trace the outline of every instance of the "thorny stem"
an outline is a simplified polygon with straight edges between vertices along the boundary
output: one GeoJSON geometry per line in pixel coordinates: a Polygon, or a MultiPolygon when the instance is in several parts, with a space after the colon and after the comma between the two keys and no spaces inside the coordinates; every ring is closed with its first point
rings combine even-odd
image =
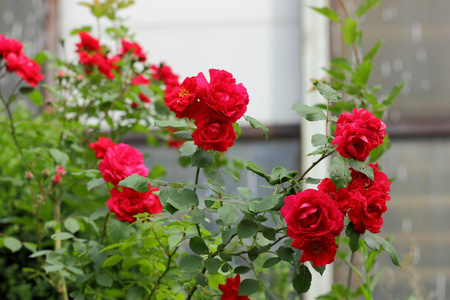
{"type": "MultiPolygon", "coordinates": [[[[56,284],[59,295],[59,299],[64,300],[69,300],[68,295],[67,288],[64,276],[60,273],[59,273],[55,276],[57,276],[56,280],[57,280],[56,284]]],[[[58,228],[54,232],[57,233],[61,232],[60,226],[61,224],[61,200],[58,194],[57,194],[54,199],[54,219],[57,224],[58,228]]],[[[55,240],[54,249],[55,253],[56,252],[60,249],[61,249],[61,240],[55,240]]]]}
{"type": "Polygon", "coordinates": [[[324,159],[329,156],[333,154],[334,152],[334,150],[330,152],[322,154],[320,158],[314,162],[312,164],[307,170],[305,170],[297,181],[299,182],[302,181],[309,172],[310,171],[319,163],[324,159]]]}
{"type": "MultiPolygon", "coordinates": [[[[352,272],[353,274],[352,268],[349,268],[349,271],[347,279],[347,287],[349,290],[351,286],[352,276],[352,272]]],[[[350,262],[350,264],[353,264],[354,260],[354,256],[355,256],[353,252],[351,255],[350,262]]],[[[346,299],[348,299],[347,297],[346,299]]]]}
{"type": "Polygon", "coordinates": [[[107,224],[110,213],[111,212],[108,212],[105,218],[104,224],[103,226],[103,230],[101,238],[100,244],[103,244],[106,232],[107,224]]]}
{"type": "MultiPolygon", "coordinates": [[[[195,194],[197,188],[196,187],[198,183],[199,179],[200,169],[198,166],[196,170],[195,181],[195,186],[193,190],[195,194]]],[[[194,224],[196,225],[197,233],[198,231],[198,235],[201,239],[202,236],[200,227],[198,223],[194,224]]]]}

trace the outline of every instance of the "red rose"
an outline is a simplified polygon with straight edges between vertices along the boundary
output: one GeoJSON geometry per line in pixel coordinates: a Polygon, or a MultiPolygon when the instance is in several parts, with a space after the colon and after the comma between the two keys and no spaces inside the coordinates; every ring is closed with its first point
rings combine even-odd
{"type": "Polygon", "coordinates": [[[179,86],[179,76],[173,73],[171,68],[163,62],[160,66],[154,65],[151,66],[151,73],[152,77],[156,80],[163,81],[166,87],[164,92],[167,95],[171,93],[175,87],[179,86]]]}
{"type": "Polygon", "coordinates": [[[215,122],[209,123],[205,121],[196,122],[197,127],[193,133],[192,132],[192,137],[195,145],[202,147],[206,151],[212,149],[218,151],[223,152],[233,145],[235,140],[237,136],[234,130],[232,123],[227,122],[223,123],[215,122]]]}
{"type": "Polygon", "coordinates": [[[346,188],[342,188],[338,190],[336,190],[336,186],[332,180],[328,178],[324,178],[318,186],[318,190],[328,195],[331,199],[335,201],[335,203],[339,210],[345,214],[348,209],[350,208],[349,203],[349,190],[346,188]]]}
{"type": "Polygon", "coordinates": [[[101,50],[101,46],[99,41],[91,36],[89,33],[85,32],[80,32],[78,34],[81,40],[81,42],[76,44],[77,48],[76,52],[80,52],[84,51],[89,52],[97,52],[101,50]]]}
{"type": "Polygon", "coordinates": [[[19,57],[22,53],[23,44],[21,42],[11,38],[9,39],[0,34],[0,57],[1,57],[5,58],[8,54],[13,53],[19,57]]]}
{"type": "Polygon", "coordinates": [[[106,137],[99,137],[99,138],[97,142],[91,143],[89,144],[89,148],[93,149],[95,151],[95,155],[96,157],[101,159],[104,158],[105,155],[107,150],[112,147],[116,146],[116,144],[108,138],[106,137]]]}
{"type": "Polygon", "coordinates": [[[121,40],[122,47],[120,56],[126,55],[124,54],[128,53],[132,53],[131,58],[136,59],[141,62],[145,62],[146,60],[146,55],[139,44],[135,42],[129,42],[124,39],[121,40]]]}
{"type": "Polygon", "coordinates": [[[188,77],[183,81],[181,85],[174,88],[171,93],[165,96],[165,102],[168,108],[173,112],[174,112],[177,118],[184,118],[184,117],[196,120],[206,112],[206,106],[198,100],[198,92],[197,87],[198,81],[198,77],[188,77]]]}
{"type": "Polygon", "coordinates": [[[111,189],[111,198],[107,202],[108,207],[110,208],[110,212],[114,212],[117,219],[123,221],[132,223],[132,222],[136,221],[135,215],[146,212],[152,214],[159,214],[163,209],[158,196],[154,192],[160,190],[149,185],[150,191],[144,193],[140,193],[130,188],[122,188],[122,192],[115,188],[111,189]]]}
{"type": "Polygon", "coordinates": [[[373,114],[362,108],[358,110],[354,107],[353,114],[346,112],[339,116],[336,126],[335,137],[332,142],[335,145],[337,145],[336,150],[344,157],[348,158],[352,157],[363,162],[369,155],[370,151],[383,143],[383,139],[386,135],[385,124],[373,114]]]}
{"type": "Polygon", "coordinates": [[[338,246],[335,242],[335,237],[330,234],[326,234],[328,235],[318,236],[312,235],[305,238],[301,238],[295,239],[291,246],[299,249],[303,250],[300,262],[312,261],[315,267],[324,266],[333,262],[336,254],[336,250],[338,246]]]}
{"type": "Polygon", "coordinates": [[[248,296],[239,296],[238,289],[241,282],[239,273],[233,278],[227,278],[226,281],[225,285],[219,284],[219,288],[223,293],[221,297],[221,300],[249,300],[248,296]]]}
{"type": "Polygon", "coordinates": [[[352,197],[351,208],[348,213],[348,216],[353,225],[354,230],[361,234],[368,230],[373,233],[378,233],[383,224],[382,214],[387,211],[386,203],[388,195],[380,191],[375,187],[371,187],[362,194],[358,191],[352,192],[352,197]]]}
{"type": "Polygon", "coordinates": [[[55,184],[55,185],[60,183],[62,176],[59,174],[55,174],[54,178],[53,179],[53,184],[55,184]]]}
{"type": "MultiPolygon", "coordinates": [[[[236,84],[236,81],[231,73],[223,70],[209,69],[210,77],[210,82],[206,89],[205,101],[212,113],[215,117],[233,123],[243,116],[247,108],[249,102],[249,98],[245,87],[241,84],[236,84]]],[[[205,119],[211,116],[204,116],[205,119]]]]}
{"type": "Polygon", "coordinates": [[[348,187],[350,190],[355,189],[361,189],[362,192],[370,187],[378,187],[376,188],[385,193],[390,193],[390,188],[391,182],[389,182],[389,179],[386,174],[378,169],[378,164],[373,164],[371,163],[368,165],[374,169],[374,181],[371,180],[365,175],[352,169],[351,170],[352,181],[350,182],[348,187]]]}
{"type": "Polygon", "coordinates": [[[307,235],[321,236],[331,234],[335,236],[339,235],[343,228],[343,214],[336,206],[333,200],[327,195],[320,191],[312,189],[308,189],[294,195],[286,196],[284,205],[280,211],[287,224],[287,232],[288,236],[294,239],[305,237],[307,235]]]}
{"type": "Polygon", "coordinates": [[[27,58],[17,71],[16,70],[17,75],[21,76],[24,80],[32,86],[36,86],[40,81],[44,79],[44,75],[40,74],[41,68],[39,64],[38,64],[34,61],[28,58],[27,58]]]}
{"type": "Polygon", "coordinates": [[[28,60],[26,56],[22,54],[10,53],[9,53],[3,57],[6,63],[6,70],[10,73],[15,72],[20,69],[21,69],[22,65],[26,63],[28,60]]]}
{"type": "Polygon", "coordinates": [[[140,151],[126,144],[119,144],[114,147],[111,147],[107,150],[103,160],[99,163],[99,169],[105,181],[110,182],[116,187],[120,181],[133,174],[137,174],[146,177],[149,171],[145,166],[143,162],[143,156],[140,151]]]}

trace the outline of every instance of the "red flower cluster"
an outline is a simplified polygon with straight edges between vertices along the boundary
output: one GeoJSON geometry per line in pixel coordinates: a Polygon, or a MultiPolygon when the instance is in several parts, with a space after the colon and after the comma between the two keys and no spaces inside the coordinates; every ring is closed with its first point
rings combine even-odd
{"type": "Polygon", "coordinates": [[[352,169],[352,180],[347,187],[337,190],[335,185],[331,179],[325,178],[319,185],[317,190],[309,189],[285,198],[285,202],[280,212],[287,224],[287,235],[295,240],[290,246],[303,250],[300,262],[312,261],[315,267],[325,265],[334,261],[337,247],[335,239],[341,232],[344,226],[344,216],[348,216],[353,225],[354,230],[361,234],[368,230],[374,233],[378,233],[383,223],[382,214],[387,210],[386,201],[390,200],[390,183],[386,174],[378,170],[378,165],[370,164],[370,167],[374,169],[374,181],[370,180],[367,176],[352,169]]]}
{"type": "Polygon", "coordinates": [[[63,166],[58,166],[55,173],[56,173],[53,179],[53,184],[55,184],[55,185],[60,183],[62,176],[66,174],[66,172],[63,166]]]}
{"type": "Polygon", "coordinates": [[[165,86],[165,90],[164,91],[166,95],[170,94],[173,90],[176,87],[180,85],[179,82],[179,76],[173,73],[170,67],[164,63],[158,66],[156,65],[151,65],[150,69],[150,73],[153,79],[156,80],[164,82],[165,86]]]}
{"type": "Polygon", "coordinates": [[[287,197],[286,196],[284,205],[280,212],[287,224],[287,235],[295,240],[291,246],[303,250],[300,262],[313,261],[315,267],[319,266],[323,266],[334,261],[337,247],[335,241],[335,237],[339,235],[343,228],[344,224],[344,215],[336,206],[333,200],[326,194],[320,191],[312,189],[308,189],[304,191],[287,197]]]}
{"type": "Polygon", "coordinates": [[[326,178],[319,184],[318,189],[327,194],[332,198],[342,213],[347,214],[353,225],[354,230],[362,234],[367,230],[373,233],[378,233],[383,223],[382,214],[387,211],[386,202],[390,200],[389,192],[391,183],[385,173],[378,170],[378,164],[369,164],[374,170],[374,181],[370,180],[366,175],[352,170],[352,180],[346,188],[342,188],[336,191],[336,187],[330,179],[326,178]]]}
{"type": "Polygon", "coordinates": [[[233,278],[227,278],[226,281],[225,285],[219,284],[219,288],[223,293],[221,297],[221,300],[249,300],[248,296],[239,296],[238,291],[239,286],[241,282],[239,273],[233,278]]]}
{"type": "Polygon", "coordinates": [[[99,41],[91,36],[86,32],[81,32],[78,34],[82,42],[76,44],[77,48],[76,52],[79,54],[79,61],[84,67],[86,74],[91,74],[95,66],[96,66],[101,73],[105,75],[109,79],[113,79],[114,77],[112,70],[118,68],[114,64],[121,58],[116,56],[109,58],[106,54],[102,52],[102,48],[99,41]]]}
{"type": "Polygon", "coordinates": [[[229,147],[233,145],[236,138],[236,134],[233,127],[233,123],[243,116],[247,108],[249,98],[245,87],[241,84],[236,84],[236,81],[232,74],[223,70],[209,69],[210,78],[210,82],[208,83],[203,73],[199,73],[196,77],[189,77],[184,80],[181,85],[174,88],[172,92],[165,97],[165,101],[170,110],[173,111],[178,118],[188,118],[194,120],[197,128],[191,135],[196,145],[206,150],[226,151],[229,147]]]}
{"type": "Polygon", "coordinates": [[[154,193],[160,190],[149,185],[149,191],[144,193],[140,193],[130,188],[124,188],[117,185],[120,181],[133,174],[137,174],[146,177],[149,171],[144,165],[142,152],[126,144],[115,144],[106,137],[102,137],[96,142],[90,144],[90,148],[95,150],[96,157],[103,158],[99,165],[99,169],[105,181],[110,182],[115,186],[111,191],[111,198],[106,202],[111,212],[114,212],[117,219],[126,222],[133,222],[136,220],[135,215],[146,212],[152,214],[160,213],[163,209],[158,196],[154,193]]]}
{"type": "MultiPolygon", "coordinates": [[[[151,81],[142,74],[140,74],[133,79],[131,83],[133,85],[146,85],[150,84],[151,81]]],[[[144,103],[151,103],[151,99],[141,92],[140,94],[139,92],[139,99],[144,103]]],[[[133,102],[133,107],[137,108],[137,104],[133,102]]]]}
{"type": "Polygon", "coordinates": [[[37,63],[22,53],[23,47],[22,43],[14,39],[9,39],[0,34],[0,60],[5,60],[6,64],[6,70],[10,73],[14,72],[21,77],[28,83],[32,86],[36,86],[40,81],[44,79],[44,75],[40,74],[41,68],[37,63]]]}
{"type": "Polygon", "coordinates": [[[135,42],[131,42],[127,41],[124,39],[121,40],[122,47],[121,51],[119,55],[121,57],[128,53],[131,53],[132,58],[141,62],[145,62],[146,60],[146,55],[139,44],[135,42]]]}
{"type": "Polygon", "coordinates": [[[351,158],[361,161],[365,161],[371,150],[383,144],[383,139],[386,135],[385,124],[373,114],[362,108],[358,110],[354,108],[351,114],[347,112],[339,116],[336,126],[335,137],[332,142],[334,145],[338,145],[336,149],[342,157],[351,158]]]}

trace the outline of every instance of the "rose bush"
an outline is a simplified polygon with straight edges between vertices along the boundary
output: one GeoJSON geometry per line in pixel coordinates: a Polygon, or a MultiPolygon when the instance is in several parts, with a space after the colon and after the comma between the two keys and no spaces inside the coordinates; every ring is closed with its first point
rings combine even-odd
{"type": "MultiPolygon", "coordinates": [[[[106,36],[120,44],[118,51],[114,51],[94,35],[89,27],[76,28],[72,33],[80,38],[75,51],[79,58],[73,62],[61,59],[48,52],[38,54],[33,60],[23,55],[21,42],[0,35],[0,80],[14,71],[20,78],[16,88],[7,97],[0,91],[5,115],[0,121],[8,129],[0,133],[14,151],[14,157],[4,156],[11,171],[2,182],[11,182],[4,194],[4,199],[19,199],[7,208],[17,218],[4,218],[0,243],[8,251],[26,258],[19,260],[33,282],[25,281],[31,292],[20,299],[39,297],[67,299],[101,298],[106,299],[199,299],[219,297],[223,299],[284,299],[307,292],[311,284],[311,271],[321,273],[337,258],[344,259],[361,279],[360,286],[353,292],[350,287],[341,287],[339,297],[357,297],[363,294],[369,300],[374,289],[372,269],[375,256],[383,249],[389,253],[394,264],[399,264],[397,253],[390,243],[379,235],[390,196],[390,181],[376,162],[389,143],[382,114],[392,99],[375,103],[373,91],[363,79],[369,77],[371,68],[359,68],[372,60],[353,63],[344,58],[331,65],[349,76],[344,81],[340,75],[327,82],[314,81],[315,88],[327,100],[327,105],[307,106],[298,103],[292,107],[308,121],[326,120],[326,134],[313,136],[312,142],[317,149],[308,155],[319,156],[312,166],[302,166],[303,172],[276,167],[269,173],[253,162],[227,157],[224,152],[233,146],[241,131],[237,123],[242,117],[267,137],[268,128],[246,114],[249,98],[246,88],[228,71],[210,68],[208,78],[203,73],[181,80],[166,63],[150,63],[151,58],[120,22],[116,12],[133,2],[116,1],[84,3],[98,19],[105,18],[114,22],[105,30],[106,36]],[[143,152],[123,142],[124,134],[143,133],[151,147],[177,147],[179,152],[181,166],[193,168],[193,181],[173,182],[165,179],[166,171],[162,165],[145,166],[143,152]],[[225,179],[239,181],[243,167],[267,181],[270,191],[263,195],[256,195],[246,186],[230,191],[225,179]],[[57,70],[53,85],[45,86],[55,99],[44,99],[37,85],[43,78],[40,65],[47,59],[57,70]],[[330,177],[319,180],[309,176],[310,169],[331,156],[330,177]],[[19,94],[30,99],[37,106],[45,105],[42,115],[34,117],[16,101],[19,94]],[[277,276],[267,276],[266,270],[289,274],[289,287],[285,281],[276,286],[277,276]],[[359,250],[365,267],[360,272],[349,257],[359,250]],[[317,188],[304,189],[305,182],[318,184],[317,188]],[[341,92],[353,98],[343,100],[341,92]]],[[[17,260],[4,263],[8,274],[17,270],[17,260]]],[[[331,8],[315,10],[330,17],[331,8]]],[[[337,299],[333,289],[328,299],[337,299]]]]}

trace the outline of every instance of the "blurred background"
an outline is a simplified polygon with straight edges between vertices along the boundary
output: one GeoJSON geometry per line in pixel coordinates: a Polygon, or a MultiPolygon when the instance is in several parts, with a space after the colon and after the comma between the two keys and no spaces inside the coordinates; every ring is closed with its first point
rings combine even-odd
{"type": "MultiPolygon", "coordinates": [[[[361,20],[364,32],[362,51],[369,49],[377,40],[384,39],[384,44],[374,62],[374,72],[370,83],[383,85],[380,97],[403,80],[406,84],[401,94],[384,118],[392,141],[392,147],[379,163],[388,176],[395,179],[382,233],[384,237],[393,235],[393,243],[401,257],[401,269],[392,266],[386,253],[379,267],[385,269],[374,299],[407,299],[410,295],[420,299],[450,299],[450,185],[448,181],[450,177],[450,101],[448,97],[450,90],[449,20],[450,2],[443,0],[419,0],[385,0],[361,20]]],[[[300,118],[290,108],[296,101],[306,102],[311,85],[310,78],[321,78],[326,75],[321,69],[330,58],[351,54],[341,42],[338,24],[331,24],[324,20],[316,24],[305,19],[318,14],[305,7],[308,1],[296,0],[230,0],[226,1],[198,0],[136,0],[136,4],[122,12],[126,25],[136,34],[135,39],[147,52],[149,61],[156,63],[164,61],[179,75],[181,80],[212,68],[225,69],[247,88],[251,100],[247,114],[258,119],[270,129],[270,137],[267,142],[258,131],[243,126],[243,133],[230,154],[255,162],[267,171],[279,165],[289,169],[305,169],[301,161],[303,144],[309,144],[309,140],[302,141],[300,118]]],[[[74,49],[77,38],[69,34],[73,28],[88,25],[97,26],[88,9],[79,5],[77,0],[0,0],[0,33],[27,43],[25,53],[30,56],[45,49],[75,59],[74,49]],[[65,39],[66,50],[61,49],[58,40],[65,39]]],[[[147,159],[147,165],[161,163],[173,166],[168,173],[172,180],[193,176],[189,170],[177,167],[177,151],[147,150],[142,151],[151,154],[147,159]]],[[[243,179],[256,193],[263,182],[250,174],[243,179]]],[[[337,267],[333,279],[338,282],[346,282],[348,271],[337,267]]],[[[129,141],[141,149],[149,148],[140,136],[130,136],[129,141]]],[[[354,10],[362,1],[348,0],[349,10],[354,10]]],[[[328,5],[327,1],[313,1],[315,6],[328,5]]],[[[47,73],[47,82],[51,82],[52,75],[47,73]]],[[[337,9],[336,0],[329,3],[337,9]]]]}

